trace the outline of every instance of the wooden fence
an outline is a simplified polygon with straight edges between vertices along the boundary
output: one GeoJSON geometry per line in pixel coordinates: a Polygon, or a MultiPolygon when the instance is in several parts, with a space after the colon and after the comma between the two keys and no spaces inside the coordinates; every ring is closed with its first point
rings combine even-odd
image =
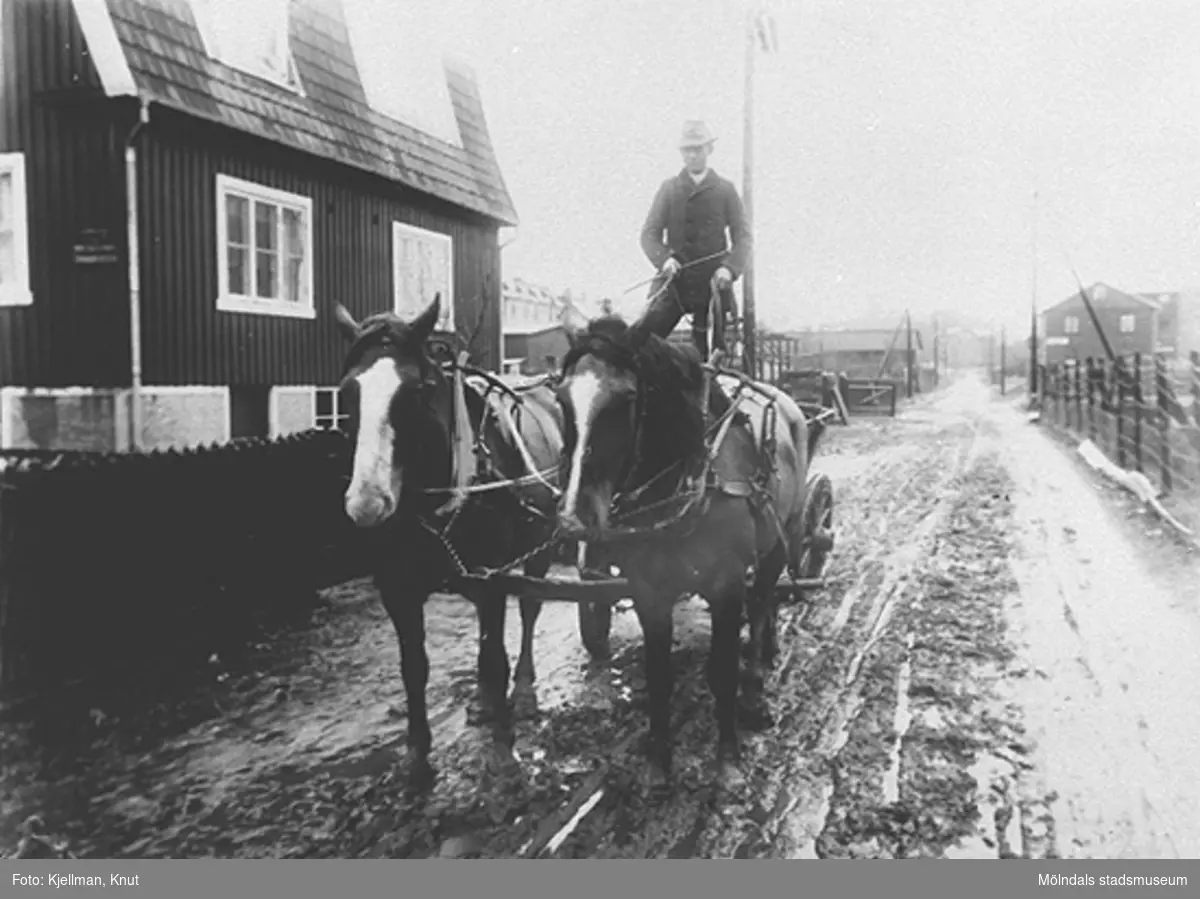
{"type": "Polygon", "coordinates": [[[217,447],[143,454],[0,452],[0,688],[31,688],[190,665],[252,637],[261,627],[310,610],[317,588],[365,573],[364,543],[341,510],[350,452],[346,438],[337,432],[312,431],[271,441],[245,440],[217,447]]]}
{"type": "Polygon", "coordinates": [[[1165,494],[1179,492],[1200,498],[1200,353],[1192,352],[1186,368],[1173,367],[1168,357],[1136,354],[1110,362],[1091,358],[1055,366],[1041,366],[1042,418],[1049,424],[1092,441],[1121,468],[1147,474],[1165,494]]]}

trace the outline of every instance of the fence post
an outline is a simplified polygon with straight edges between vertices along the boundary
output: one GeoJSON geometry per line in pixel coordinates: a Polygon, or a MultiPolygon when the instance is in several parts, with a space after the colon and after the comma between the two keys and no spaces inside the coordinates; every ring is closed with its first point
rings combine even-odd
{"type": "Polygon", "coordinates": [[[1155,382],[1157,406],[1157,419],[1160,442],[1160,450],[1161,486],[1164,493],[1169,493],[1172,488],[1171,460],[1169,436],[1168,393],[1169,388],[1168,373],[1166,358],[1160,354],[1155,354],[1155,382]]]}
{"type": "Polygon", "coordinates": [[[1191,392],[1193,399],[1192,413],[1196,424],[1200,426],[1200,351],[1190,351],[1191,373],[1191,392]]]}
{"type": "Polygon", "coordinates": [[[1123,469],[1126,467],[1126,452],[1124,436],[1124,410],[1126,390],[1125,366],[1123,358],[1118,357],[1113,362],[1113,376],[1115,391],[1115,435],[1118,466],[1123,469]]]}
{"type": "Polygon", "coordinates": [[[1096,368],[1094,358],[1089,356],[1086,360],[1087,417],[1088,421],[1088,438],[1095,444],[1097,439],[1096,427],[1095,404],[1096,368]]]}
{"type": "Polygon", "coordinates": [[[1082,390],[1084,382],[1082,377],[1080,361],[1076,360],[1074,364],[1072,373],[1074,384],[1074,390],[1076,429],[1081,435],[1084,430],[1083,405],[1083,395],[1082,390]]]}
{"type": "Polygon", "coordinates": [[[1142,352],[1134,353],[1133,376],[1134,428],[1134,446],[1136,470],[1144,473],[1143,458],[1143,408],[1144,398],[1142,368],[1142,352]]]}

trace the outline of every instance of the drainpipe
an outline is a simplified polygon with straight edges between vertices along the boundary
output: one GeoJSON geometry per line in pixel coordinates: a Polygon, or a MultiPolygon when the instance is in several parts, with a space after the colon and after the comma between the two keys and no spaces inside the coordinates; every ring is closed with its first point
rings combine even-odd
{"type": "Polygon", "coordinates": [[[125,165],[126,187],[129,296],[131,385],[129,411],[129,448],[138,453],[142,448],[143,415],[142,400],[142,360],[140,308],[140,262],[138,226],[137,153],[134,142],[139,133],[149,122],[149,101],[140,95],[138,120],[130,132],[125,142],[125,165]]]}

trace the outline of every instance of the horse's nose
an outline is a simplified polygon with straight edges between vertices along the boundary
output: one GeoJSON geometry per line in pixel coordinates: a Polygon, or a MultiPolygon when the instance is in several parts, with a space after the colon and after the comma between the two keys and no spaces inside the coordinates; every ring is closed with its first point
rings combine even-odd
{"type": "Polygon", "coordinates": [[[377,492],[361,492],[347,493],[345,500],[345,508],[347,516],[359,527],[368,528],[377,526],[389,518],[393,511],[393,503],[390,497],[385,494],[377,492]]]}

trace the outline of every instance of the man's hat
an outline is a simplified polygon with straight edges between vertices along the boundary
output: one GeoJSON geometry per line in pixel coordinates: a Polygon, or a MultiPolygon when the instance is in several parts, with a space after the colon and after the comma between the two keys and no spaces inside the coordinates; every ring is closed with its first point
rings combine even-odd
{"type": "Polygon", "coordinates": [[[705,122],[700,120],[686,120],[683,125],[682,132],[679,144],[680,149],[702,146],[715,142],[715,137],[705,122]]]}

